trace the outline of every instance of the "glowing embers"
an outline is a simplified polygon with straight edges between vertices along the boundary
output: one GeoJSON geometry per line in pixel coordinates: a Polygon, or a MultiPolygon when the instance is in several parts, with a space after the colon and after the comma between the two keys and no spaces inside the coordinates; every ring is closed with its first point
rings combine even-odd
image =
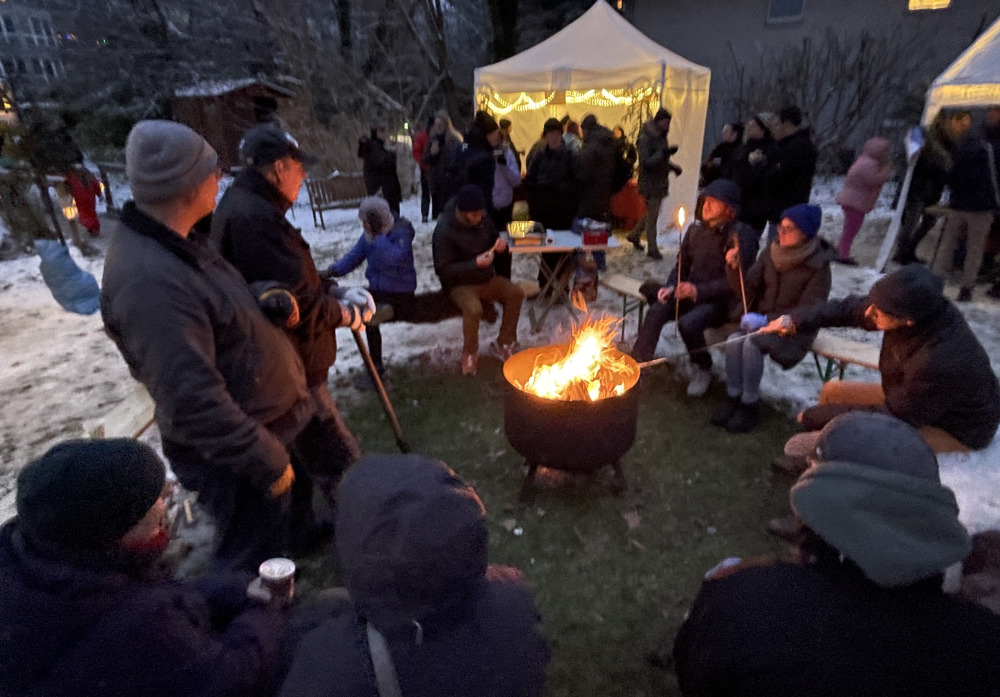
{"type": "Polygon", "coordinates": [[[512,381],[516,387],[528,393],[547,399],[569,401],[597,401],[610,397],[623,395],[638,379],[639,369],[635,361],[615,348],[614,341],[619,320],[612,318],[589,319],[575,331],[569,343],[538,349],[530,374],[523,383],[516,379],[512,381]]]}

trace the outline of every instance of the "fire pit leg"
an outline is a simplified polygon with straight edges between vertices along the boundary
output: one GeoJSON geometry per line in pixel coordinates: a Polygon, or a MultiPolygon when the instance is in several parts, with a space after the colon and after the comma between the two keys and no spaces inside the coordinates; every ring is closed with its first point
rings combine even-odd
{"type": "Polygon", "coordinates": [[[628,487],[627,481],[619,461],[615,460],[612,464],[613,473],[612,486],[611,484],[612,491],[615,495],[619,495],[627,491],[628,487]]]}
{"type": "Polygon", "coordinates": [[[535,463],[528,462],[528,471],[523,482],[519,497],[519,502],[526,504],[531,504],[534,500],[534,480],[539,466],[535,463]]]}

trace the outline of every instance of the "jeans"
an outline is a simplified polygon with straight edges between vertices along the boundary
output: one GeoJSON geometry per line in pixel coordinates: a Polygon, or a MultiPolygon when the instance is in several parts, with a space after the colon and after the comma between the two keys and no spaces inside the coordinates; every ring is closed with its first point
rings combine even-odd
{"type": "Polygon", "coordinates": [[[763,375],[765,355],[753,339],[739,333],[734,333],[727,338],[733,342],[726,345],[726,360],[727,394],[733,398],[740,397],[742,402],[746,404],[758,402],[760,385],[763,375]],[[737,341],[742,335],[744,340],[737,341]]]}
{"type": "Polygon", "coordinates": [[[983,258],[987,240],[993,221],[993,213],[989,211],[960,211],[952,210],[948,212],[939,248],[934,260],[933,270],[936,275],[943,277],[950,271],[956,247],[963,240],[967,246],[960,283],[962,288],[972,288],[975,284],[983,258]]]}

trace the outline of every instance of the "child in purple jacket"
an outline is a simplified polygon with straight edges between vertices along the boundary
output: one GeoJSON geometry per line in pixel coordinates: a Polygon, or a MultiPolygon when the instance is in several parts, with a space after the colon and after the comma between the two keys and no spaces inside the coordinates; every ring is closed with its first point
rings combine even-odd
{"type": "Polygon", "coordinates": [[[886,139],[877,137],[867,140],[861,154],[850,168],[845,179],[844,187],[834,201],[842,206],[844,214],[844,222],[842,234],[838,246],[838,263],[857,265],[850,253],[853,240],[859,232],[866,214],[873,209],[883,186],[891,174],[891,167],[888,159],[890,143],[886,139]]]}

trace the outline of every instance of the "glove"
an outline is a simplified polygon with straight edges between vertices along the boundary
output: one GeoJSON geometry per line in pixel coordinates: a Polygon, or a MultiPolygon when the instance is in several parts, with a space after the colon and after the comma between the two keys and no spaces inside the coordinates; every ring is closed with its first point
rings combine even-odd
{"type": "Polygon", "coordinates": [[[741,316],[740,329],[747,333],[753,332],[758,330],[765,326],[768,322],[767,318],[765,315],[757,313],[748,313],[741,316]]]}
{"type": "Polygon", "coordinates": [[[681,175],[683,171],[681,167],[675,164],[671,164],[670,168],[672,172],[673,172],[675,176],[681,176],[681,175]]]}
{"type": "Polygon", "coordinates": [[[273,282],[251,284],[251,288],[256,294],[258,305],[262,311],[272,323],[279,327],[286,328],[293,328],[299,324],[299,310],[297,301],[293,293],[287,288],[281,284],[273,282]]]}
{"type": "Polygon", "coordinates": [[[341,306],[344,313],[342,317],[341,325],[349,328],[353,331],[361,330],[364,326],[364,322],[361,310],[356,306],[343,302],[341,306]]]}
{"type": "Polygon", "coordinates": [[[374,315],[376,311],[376,304],[370,292],[364,288],[358,287],[346,288],[341,301],[357,308],[360,313],[364,323],[368,323],[374,315]]]}

